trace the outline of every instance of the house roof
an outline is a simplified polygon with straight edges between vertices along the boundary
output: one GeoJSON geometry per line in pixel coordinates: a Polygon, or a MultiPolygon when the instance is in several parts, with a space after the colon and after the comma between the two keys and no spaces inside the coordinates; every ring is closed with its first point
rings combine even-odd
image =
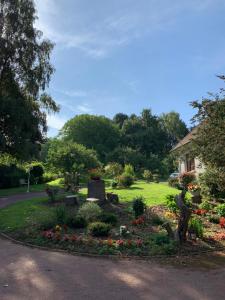
{"type": "Polygon", "coordinates": [[[196,132],[197,132],[197,128],[198,126],[196,127],[190,132],[181,140],[178,143],[171,151],[174,151],[183,146],[187,144],[193,139],[196,132]]]}

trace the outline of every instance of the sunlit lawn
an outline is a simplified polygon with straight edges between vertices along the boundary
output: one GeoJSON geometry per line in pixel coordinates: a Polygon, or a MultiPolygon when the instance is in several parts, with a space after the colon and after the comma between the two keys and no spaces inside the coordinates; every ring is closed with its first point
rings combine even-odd
{"type": "MultiPolygon", "coordinates": [[[[131,202],[135,197],[140,196],[144,197],[145,201],[146,204],[150,206],[153,205],[164,204],[166,200],[166,195],[171,194],[179,194],[179,190],[172,188],[168,186],[167,182],[153,183],[147,183],[143,181],[137,181],[133,186],[128,189],[113,189],[109,187],[106,188],[106,192],[112,192],[118,194],[119,198],[121,202],[131,202]]],[[[81,192],[82,196],[87,194],[87,189],[82,189],[81,192]]]]}

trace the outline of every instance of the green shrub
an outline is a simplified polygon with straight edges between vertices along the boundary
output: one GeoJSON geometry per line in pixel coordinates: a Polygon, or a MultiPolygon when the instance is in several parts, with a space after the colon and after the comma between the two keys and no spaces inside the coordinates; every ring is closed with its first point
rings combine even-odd
{"type": "Polygon", "coordinates": [[[124,188],[129,188],[134,182],[134,180],[133,176],[132,176],[129,174],[124,173],[118,177],[118,182],[119,186],[123,187],[124,188]]]}
{"type": "Polygon", "coordinates": [[[175,199],[175,195],[169,194],[166,197],[166,205],[169,210],[174,213],[176,213],[178,211],[178,207],[175,199]]]}
{"type": "Polygon", "coordinates": [[[213,197],[218,199],[219,198],[225,198],[225,177],[224,168],[219,169],[213,168],[208,167],[203,174],[200,175],[199,180],[201,188],[201,192],[202,196],[209,199],[213,197]]]}
{"type": "Polygon", "coordinates": [[[112,181],[111,186],[113,188],[117,188],[118,184],[118,182],[116,181],[112,181]]]}
{"type": "Polygon", "coordinates": [[[38,162],[34,162],[29,166],[31,167],[30,172],[30,182],[33,184],[42,183],[43,181],[44,168],[42,164],[43,163],[38,162]]]}
{"type": "Polygon", "coordinates": [[[129,175],[134,178],[135,176],[135,174],[133,166],[130,164],[126,164],[128,165],[125,165],[124,169],[124,173],[128,175],[129,175]]]}
{"type": "Polygon", "coordinates": [[[60,205],[56,207],[55,210],[55,215],[57,224],[60,224],[61,225],[66,223],[66,219],[67,217],[65,205],[60,205]]]}
{"type": "Polygon", "coordinates": [[[189,223],[189,227],[188,229],[189,233],[193,233],[198,237],[200,238],[203,237],[203,230],[204,232],[203,224],[201,220],[197,218],[193,218],[191,219],[190,219],[189,223]]]}
{"type": "Polygon", "coordinates": [[[100,215],[101,215],[102,211],[102,209],[95,203],[84,203],[79,209],[78,214],[84,218],[87,222],[89,222],[97,220],[100,215]]]}
{"type": "Polygon", "coordinates": [[[108,176],[110,178],[114,178],[122,174],[123,173],[123,169],[122,165],[118,164],[120,163],[112,162],[114,163],[108,163],[110,164],[106,165],[105,170],[106,176],[108,176]]]}
{"type": "Polygon", "coordinates": [[[144,170],[143,174],[143,178],[147,181],[145,182],[149,182],[147,183],[151,182],[153,180],[153,176],[151,172],[152,171],[146,170],[144,170]]]}
{"type": "Polygon", "coordinates": [[[143,197],[139,196],[141,197],[134,198],[132,207],[133,209],[133,210],[135,217],[136,218],[142,215],[143,215],[145,208],[145,203],[143,201],[143,197]]]}
{"type": "Polygon", "coordinates": [[[225,202],[224,204],[220,204],[216,207],[216,211],[220,217],[225,217],[225,202]]]}
{"type": "Polygon", "coordinates": [[[159,183],[159,175],[157,174],[153,174],[153,180],[155,183],[159,183]]]}
{"type": "Polygon", "coordinates": [[[154,234],[151,238],[153,242],[157,245],[160,245],[161,247],[161,245],[170,243],[170,239],[169,238],[166,234],[162,233],[156,233],[158,234],[154,234]]]}
{"type": "Polygon", "coordinates": [[[150,219],[151,224],[156,226],[161,225],[166,222],[164,221],[166,220],[164,220],[156,214],[154,213],[152,213],[150,219]]]}
{"type": "Polygon", "coordinates": [[[89,233],[94,236],[99,237],[104,236],[108,236],[108,235],[110,231],[110,227],[111,229],[110,225],[102,222],[94,222],[90,224],[89,223],[88,229],[89,233]]]}
{"type": "Polygon", "coordinates": [[[0,167],[0,175],[1,173],[0,180],[0,188],[7,188],[18,187],[20,184],[20,179],[27,179],[27,175],[24,169],[23,169],[19,167],[15,164],[11,163],[7,164],[1,164],[0,167]]]}
{"type": "Polygon", "coordinates": [[[49,172],[45,172],[42,177],[43,183],[47,183],[56,179],[57,179],[58,176],[54,173],[49,172]]]}
{"type": "Polygon", "coordinates": [[[85,228],[87,226],[87,222],[84,217],[83,217],[79,215],[75,216],[76,217],[72,216],[69,216],[66,221],[66,223],[69,227],[78,228],[85,228]]]}
{"type": "Polygon", "coordinates": [[[188,184],[189,184],[195,181],[196,179],[195,175],[194,174],[189,172],[184,172],[186,173],[182,173],[179,177],[180,182],[181,186],[187,190],[188,184]]]}
{"type": "Polygon", "coordinates": [[[45,219],[40,220],[39,225],[40,226],[38,226],[40,230],[48,230],[54,228],[57,223],[56,217],[54,216],[50,217],[52,216],[48,216],[48,218],[43,218],[45,219]]]}
{"type": "Polygon", "coordinates": [[[113,225],[113,226],[117,224],[118,220],[117,216],[115,214],[111,213],[109,213],[103,212],[100,216],[99,218],[101,222],[102,222],[113,225]]]}
{"type": "Polygon", "coordinates": [[[179,189],[180,187],[179,179],[177,178],[169,178],[168,181],[168,185],[174,188],[175,188],[179,189]]]}
{"type": "Polygon", "coordinates": [[[211,216],[210,215],[209,220],[211,223],[219,224],[220,221],[220,217],[218,216],[211,216]]]}
{"type": "Polygon", "coordinates": [[[212,204],[211,204],[207,201],[206,200],[202,202],[199,206],[200,209],[203,209],[208,211],[212,209],[213,208],[212,204]]]}

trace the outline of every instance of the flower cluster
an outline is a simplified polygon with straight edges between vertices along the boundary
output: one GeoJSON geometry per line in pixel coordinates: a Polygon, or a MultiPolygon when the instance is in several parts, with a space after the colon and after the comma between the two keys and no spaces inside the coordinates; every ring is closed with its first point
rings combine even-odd
{"type": "Polygon", "coordinates": [[[218,241],[225,240],[225,233],[217,233],[214,237],[214,239],[218,241]]]}
{"type": "Polygon", "coordinates": [[[106,245],[110,247],[121,248],[138,247],[142,247],[144,242],[140,239],[134,240],[129,240],[121,239],[117,240],[109,239],[105,240],[99,239],[101,240],[97,240],[90,238],[86,239],[80,236],[78,236],[74,234],[66,234],[62,235],[60,231],[46,230],[48,231],[43,231],[41,235],[45,238],[57,241],[68,242],[75,242],[81,244],[93,245],[94,244],[101,246],[106,245]]]}
{"type": "Polygon", "coordinates": [[[220,223],[221,228],[225,228],[225,218],[223,217],[221,217],[219,221],[219,225],[220,223]]]}
{"type": "Polygon", "coordinates": [[[203,209],[197,209],[193,211],[193,213],[198,215],[201,216],[206,214],[207,212],[207,210],[203,209]]]}
{"type": "Polygon", "coordinates": [[[144,217],[140,217],[132,221],[132,225],[136,225],[135,226],[139,225],[143,225],[145,222],[144,217]]]}
{"type": "Polygon", "coordinates": [[[188,190],[191,192],[195,192],[199,190],[200,190],[200,186],[197,184],[189,183],[187,186],[188,190]]]}

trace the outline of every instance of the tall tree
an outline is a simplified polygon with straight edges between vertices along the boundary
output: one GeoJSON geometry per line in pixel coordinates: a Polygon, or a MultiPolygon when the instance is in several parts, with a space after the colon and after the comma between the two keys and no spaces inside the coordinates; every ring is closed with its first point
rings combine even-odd
{"type": "Polygon", "coordinates": [[[93,149],[97,152],[99,159],[103,162],[105,162],[109,152],[111,152],[116,146],[119,141],[120,133],[119,135],[119,130],[115,124],[109,119],[103,116],[97,116],[84,114],[84,115],[75,116],[66,123],[61,131],[61,135],[64,140],[69,140],[83,145],[89,149],[93,149]]]}
{"type": "Polygon", "coordinates": [[[172,111],[168,113],[163,113],[160,117],[162,124],[168,134],[171,148],[177,144],[179,140],[181,140],[188,132],[188,130],[186,124],[181,119],[179,113],[172,111]]]}
{"type": "Polygon", "coordinates": [[[33,26],[36,18],[36,11],[32,0],[0,0],[0,99],[0,152],[7,152],[22,157],[27,157],[35,153],[43,139],[47,130],[46,121],[46,111],[50,112],[54,112],[58,111],[58,107],[51,97],[44,92],[49,83],[52,74],[54,70],[50,62],[50,56],[53,46],[51,42],[42,38],[42,32],[38,30],[33,26]]]}
{"type": "Polygon", "coordinates": [[[129,118],[127,114],[121,113],[117,113],[113,118],[113,122],[118,125],[120,129],[121,129],[124,123],[124,121],[128,119],[129,118]]]}

